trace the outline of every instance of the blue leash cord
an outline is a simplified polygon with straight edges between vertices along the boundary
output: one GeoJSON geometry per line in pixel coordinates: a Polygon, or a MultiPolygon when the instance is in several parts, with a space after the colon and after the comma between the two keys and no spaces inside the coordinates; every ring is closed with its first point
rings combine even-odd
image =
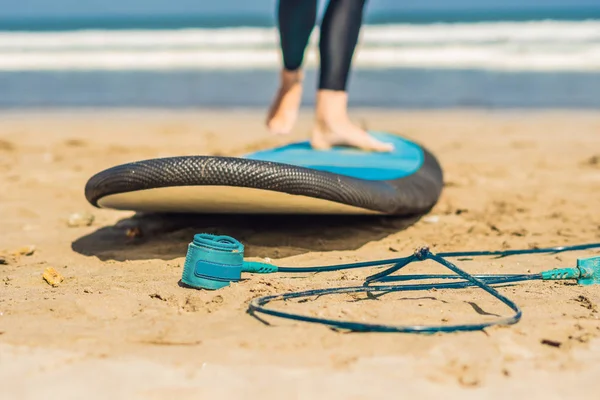
{"type": "Polygon", "coordinates": [[[248,312],[252,315],[259,313],[304,322],[318,323],[339,329],[363,332],[383,332],[426,333],[468,331],[480,330],[493,325],[508,325],[517,323],[522,315],[521,309],[512,301],[489,285],[511,283],[530,280],[547,280],[576,279],[581,285],[600,284],[600,256],[579,259],[577,267],[551,270],[535,274],[481,275],[470,275],[443,257],[471,257],[496,255],[500,257],[521,254],[549,253],[600,248],[600,243],[537,249],[494,251],[453,252],[434,254],[426,247],[419,249],[409,257],[328,266],[306,267],[279,267],[264,263],[243,261],[243,245],[233,238],[227,236],[195,235],[188,251],[182,281],[192,287],[208,289],[216,289],[228,285],[227,278],[231,281],[240,281],[241,272],[266,273],[276,272],[293,273],[304,273],[327,272],[367,267],[391,265],[391,267],[366,278],[363,286],[328,288],[265,296],[254,299],[249,304],[248,312]],[[319,318],[270,309],[265,306],[273,301],[296,299],[323,295],[364,292],[385,294],[391,292],[465,288],[474,286],[479,287],[503,303],[516,313],[511,316],[484,323],[472,324],[428,326],[418,325],[391,325],[375,324],[319,318]],[[438,275],[430,274],[389,276],[411,263],[432,260],[451,270],[456,275],[438,275]],[[412,284],[382,285],[382,283],[401,282],[427,279],[464,279],[459,282],[451,282],[412,284]],[[233,257],[233,263],[227,266],[228,257],[233,257]]]}

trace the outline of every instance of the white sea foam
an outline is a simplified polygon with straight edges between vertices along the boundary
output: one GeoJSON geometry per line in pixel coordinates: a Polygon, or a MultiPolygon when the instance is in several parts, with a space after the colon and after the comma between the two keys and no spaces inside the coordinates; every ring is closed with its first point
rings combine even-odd
{"type": "MultiPolygon", "coordinates": [[[[415,25],[404,24],[365,26],[356,54],[355,63],[356,68],[463,68],[522,71],[600,71],[600,21],[563,22],[553,21],[533,22],[499,22],[415,25]]],[[[272,28],[228,28],[223,29],[137,30],[50,32],[0,32],[0,70],[10,71],[29,70],[153,70],[190,69],[275,69],[280,65],[277,31],[272,28]]],[[[307,65],[314,66],[318,60],[315,46],[318,42],[318,29],[311,38],[313,46],[307,53],[307,65]]]]}

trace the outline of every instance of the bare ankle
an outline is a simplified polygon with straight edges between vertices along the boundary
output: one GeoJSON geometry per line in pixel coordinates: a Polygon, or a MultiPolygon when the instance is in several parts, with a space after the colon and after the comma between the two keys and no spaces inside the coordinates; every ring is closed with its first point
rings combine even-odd
{"type": "Polygon", "coordinates": [[[329,124],[339,122],[348,119],[348,94],[342,91],[326,90],[321,89],[317,92],[316,107],[315,114],[318,121],[329,124]]]}
{"type": "Polygon", "coordinates": [[[316,103],[316,118],[317,124],[324,126],[329,126],[347,122],[349,119],[347,109],[348,97],[346,91],[340,91],[324,90],[322,89],[317,92],[316,103]]]}
{"type": "Polygon", "coordinates": [[[304,72],[300,69],[294,70],[290,70],[282,69],[280,76],[281,87],[290,87],[294,85],[299,83],[301,84],[304,79],[304,72]]]}

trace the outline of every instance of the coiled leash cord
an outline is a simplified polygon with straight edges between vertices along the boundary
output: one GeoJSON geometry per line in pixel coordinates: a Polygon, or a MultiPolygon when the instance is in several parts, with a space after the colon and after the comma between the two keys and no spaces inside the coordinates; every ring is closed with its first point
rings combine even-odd
{"type": "Polygon", "coordinates": [[[260,273],[284,272],[289,273],[303,273],[326,272],[368,267],[391,265],[391,267],[366,278],[363,286],[328,288],[265,296],[254,299],[250,302],[248,312],[253,315],[259,313],[304,322],[319,323],[338,329],[365,332],[399,332],[426,333],[468,331],[480,330],[493,325],[508,325],[517,323],[522,315],[521,309],[512,301],[498,292],[490,285],[510,283],[529,280],[552,280],[575,279],[582,285],[600,284],[600,256],[578,259],[577,267],[551,270],[536,274],[480,275],[470,275],[443,257],[507,256],[521,254],[551,253],[600,248],[600,243],[537,249],[525,249],[519,250],[452,252],[434,254],[426,247],[417,250],[413,255],[401,258],[317,267],[280,267],[270,264],[244,260],[244,246],[238,241],[228,236],[218,236],[206,234],[197,234],[189,245],[181,282],[195,288],[212,289],[221,288],[241,279],[241,272],[260,273]],[[477,286],[496,298],[516,313],[512,316],[491,321],[474,324],[442,325],[435,326],[415,325],[390,325],[345,321],[313,317],[266,308],[267,304],[273,301],[286,300],[334,294],[367,292],[384,294],[391,292],[465,288],[477,286]],[[442,275],[430,274],[389,276],[412,262],[419,262],[431,259],[451,270],[456,275],[442,275]],[[429,279],[464,279],[459,282],[383,285],[372,284],[429,279]]]}

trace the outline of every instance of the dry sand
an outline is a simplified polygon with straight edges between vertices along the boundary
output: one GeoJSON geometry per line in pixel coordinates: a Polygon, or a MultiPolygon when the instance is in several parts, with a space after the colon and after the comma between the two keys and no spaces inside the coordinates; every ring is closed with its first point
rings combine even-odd
{"type": "MultiPolygon", "coordinates": [[[[445,170],[446,187],[437,206],[422,220],[327,218],[207,217],[186,221],[146,217],[131,218],[134,213],[92,208],[83,197],[84,184],[92,174],[119,163],[164,156],[198,154],[235,155],[306,137],[312,116],[305,113],[292,137],[270,137],[262,127],[263,115],[254,111],[204,112],[131,111],[36,113],[4,113],[0,119],[0,252],[35,245],[32,256],[8,257],[0,269],[0,391],[2,399],[43,398],[179,398],[240,398],[285,399],[402,397],[463,398],[599,398],[596,380],[600,374],[600,287],[554,282],[528,282],[498,289],[524,309],[520,323],[479,332],[433,335],[340,333],[323,326],[268,318],[269,326],[245,313],[249,300],[259,295],[311,288],[359,284],[373,270],[316,274],[255,276],[217,292],[191,290],[178,286],[187,245],[195,232],[230,234],[245,243],[248,257],[269,257],[281,265],[315,265],[404,256],[423,244],[437,251],[520,248],[600,241],[600,114],[588,112],[479,112],[473,111],[381,112],[361,109],[352,116],[370,129],[392,129],[429,147],[438,157],[445,170]],[[69,227],[66,220],[75,212],[91,212],[95,218],[91,226],[69,227]],[[65,279],[55,288],[41,278],[46,267],[54,267],[65,279]],[[141,227],[143,238],[128,238],[125,231],[133,226],[141,227]]],[[[478,289],[391,294],[378,300],[344,294],[301,303],[275,304],[278,308],[295,309],[311,315],[387,323],[448,323],[471,322],[509,315],[511,311],[478,289]]],[[[600,253],[594,250],[552,255],[530,255],[499,259],[484,258],[457,263],[469,272],[522,273],[575,265],[576,258],[600,253]]],[[[444,272],[431,262],[412,266],[412,272],[444,272]]]]}

